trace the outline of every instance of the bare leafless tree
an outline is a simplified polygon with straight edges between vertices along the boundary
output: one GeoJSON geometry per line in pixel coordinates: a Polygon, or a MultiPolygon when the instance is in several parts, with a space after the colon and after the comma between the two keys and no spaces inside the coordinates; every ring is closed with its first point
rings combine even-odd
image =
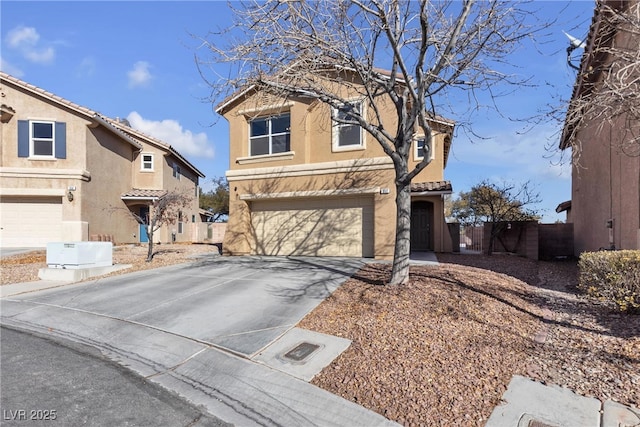
{"type": "MultiPolygon", "coordinates": [[[[447,97],[453,88],[467,91],[471,105],[478,106],[477,91],[496,90],[503,84],[518,85],[525,80],[506,73],[508,57],[524,39],[540,28],[531,10],[519,3],[510,3],[500,0],[474,1],[325,0],[321,1],[293,0],[272,0],[264,2],[248,2],[235,9],[235,21],[232,27],[211,35],[202,41],[208,49],[207,56],[198,58],[198,63],[203,71],[207,62],[232,64],[235,68],[226,76],[213,77],[203,72],[213,89],[212,101],[219,102],[232,91],[253,88],[284,99],[299,97],[317,100],[336,109],[349,112],[331,117],[334,122],[358,125],[374,138],[394,162],[397,214],[395,248],[391,284],[403,284],[409,279],[410,226],[410,184],[412,179],[428,165],[430,156],[409,170],[410,145],[418,132],[427,138],[426,146],[431,147],[431,119],[441,114],[440,107],[448,106],[447,97]],[[390,106],[395,112],[395,123],[382,123],[383,105],[390,106]],[[366,103],[366,113],[357,107],[366,103]]],[[[474,109],[466,105],[460,105],[462,110],[474,109]]]]}
{"type": "Polygon", "coordinates": [[[164,225],[170,225],[174,224],[179,220],[180,212],[192,203],[192,197],[180,192],[174,191],[170,191],[150,201],[148,205],[149,206],[148,217],[143,217],[138,213],[127,208],[126,212],[141,225],[145,226],[148,237],[148,249],[146,261],[151,262],[154,255],[153,249],[154,241],[154,234],[164,225]]]}
{"type": "MultiPolygon", "coordinates": [[[[616,129],[618,136],[610,141],[619,151],[629,156],[640,156],[640,3],[636,1],[607,1],[597,0],[594,20],[586,47],[578,73],[573,95],[567,109],[564,131],[561,144],[562,148],[572,147],[572,162],[579,166],[583,143],[590,142],[580,139],[580,131],[589,126],[595,127],[595,133],[589,133],[589,139],[607,129],[616,129]]],[[[610,139],[607,135],[602,135],[602,140],[606,142],[610,139]]]]}

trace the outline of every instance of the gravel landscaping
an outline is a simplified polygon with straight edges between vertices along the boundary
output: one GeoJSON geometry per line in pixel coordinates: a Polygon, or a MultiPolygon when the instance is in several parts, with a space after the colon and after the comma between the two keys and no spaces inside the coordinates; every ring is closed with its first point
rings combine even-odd
{"type": "Polygon", "coordinates": [[[575,261],[539,262],[506,255],[493,256],[444,254],[439,256],[440,266],[412,266],[410,284],[402,287],[380,286],[389,276],[389,264],[371,264],[347,282],[302,321],[299,326],[351,339],[352,346],[314,379],[313,383],[345,398],[354,401],[404,425],[483,426],[506,388],[512,375],[520,374],[542,382],[567,387],[582,395],[615,400],[628,405],[640,407],[640,316],[623,315],[578,295],[575,288],[577,270],[575,261]]]}
{"type": "MultiPolygon", "coordinates": [[[[155,254],[151,262],[146,262],[147,247],[140,245],[122,245],[113,247],[113,264],[128,264],[132,267],[112,274],[121,274],[193,261],[192,257],[204,254],[218,253],[218,249],[215,245],[195,244],[155,244],[154,249],[155,254]]],[[[38,281],[38,269],[46,267],[46,250],[39,250],[22,254],[4,257],[0,261],[1,272],[0,277],[0,285],[23,282],[38,281]]]]}
{"type": "MultiPolygon", "coordinates": [[[[640,315],[625,315],[583,296],[576,290],[577,270],[575,261],[540,262],[503,254],[493,256],[450,254],[439,254],[440,266],[412,266],[410,284],[401,287],[381,286],[389,277],[389,263],[371,263],[351,278],[297,326],[353,340],[351,347],[311,381],[316,385],[373,410],[404,425],[483,426],[494,407],[499,403],[512,375],[519,374],[544,383],[565,386],[583,395],[640,407],[640,315]]],[[[121,246],[114,249],[114,263],[133,264],[132,268],[115,274],[191,261],[198,254],[217,252],[217,248],[207,245],[161,245],[152,263],[145,263],[146,246],[121,246]]],[[[41,251],[1,259],[2,284],[37,280],[37,269],[45,266],[45,252],[41,251]]]]}

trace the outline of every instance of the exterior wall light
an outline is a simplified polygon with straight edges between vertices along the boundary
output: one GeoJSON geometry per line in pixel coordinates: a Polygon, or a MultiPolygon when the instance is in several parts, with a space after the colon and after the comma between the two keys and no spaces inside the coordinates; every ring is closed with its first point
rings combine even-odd
{"type": "Polygon", "coordinates": [[[72,192],[70,191],[68,191],[67,196],[68,201],[71,202],[74,200],[74,196],[72,192]]]}

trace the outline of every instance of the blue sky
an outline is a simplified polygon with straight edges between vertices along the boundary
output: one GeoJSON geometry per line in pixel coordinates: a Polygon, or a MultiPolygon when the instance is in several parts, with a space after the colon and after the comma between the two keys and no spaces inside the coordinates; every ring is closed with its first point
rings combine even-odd
{"type": "MultiPolygon", "coordinates": [[[[3,0],[0,4],[0,68],[5,72],[69,100],[111,117],[127,118],[135,128],[164,140],[176,148],[207,176],[202,187],[206,189],[212,177],[223,176],[228,167],[228,127],[225,120],[216,116],[207,100],[210,91],[195,66],[194,55],[205,55],[200,38],[229,24],[232,17],[226,1],[141,1],[105,1],[34,2],[3,0]]],[[[551,222],[565,217],[554,212],[557,204],[570,198],[570,167],[558,165],[558,155],[550,158],[545,146],[558,143],[558,124],[548,119],[524,134],[525,126],[494,113],[473,115],[474,130],[486,138],[480,142],[472,142],[461,132],[455,137],[445,176],[453,185],[455,192],[465,191],[483,179],[520,183],[529,180],[536,185],[543,202],[535,207],[541,210],[544,221],[551,222]]],[[[522,117],[533,115],[559,95],[569,98],[576,72],[566,65],[567,40],[561,31],[567,31],[580,39],[586,36],[594,5],[593,1],[541,1],[534,3],[542,17],[557,18],[556,23],[535,49],[523,50],[509,59],[523,75],[531,76],[535,87],[525,88],[499,100],[502,111],[522,117]]]]}

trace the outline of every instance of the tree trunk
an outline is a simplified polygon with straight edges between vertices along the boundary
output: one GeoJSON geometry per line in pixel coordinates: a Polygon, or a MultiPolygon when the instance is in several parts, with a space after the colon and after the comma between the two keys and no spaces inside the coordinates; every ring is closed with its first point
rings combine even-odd
{"type": "Polygon", "coordinates": [[[493,251],[494,244],[497,233],[497,225],[494,221],[491,224],[490,236],[487,249],[487,255],[490,256],[492,255],[493,251]]]}
{"type": "Polygon", "coordinates": [[[392,273],[390,283],[392,285],[399,285],[406,284],[409,279],[410,240],[411,205],[410,184],[405,184],[396,182],[396,203],[397,213],[395,246],[392,273]]]}
{"type": "Polygon", "coordinates": [[[153,228],[151,225],[147,225],[148,245],[148,251],[147,255],[146,262],[151,262],[153,258],[153,228]]]}

